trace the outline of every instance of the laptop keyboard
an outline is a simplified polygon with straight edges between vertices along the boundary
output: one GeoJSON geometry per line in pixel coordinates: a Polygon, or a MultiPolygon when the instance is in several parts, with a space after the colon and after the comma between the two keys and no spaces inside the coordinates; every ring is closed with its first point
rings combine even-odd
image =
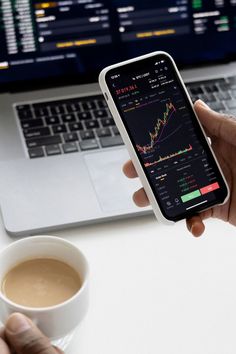
{"type": "Polygon", "coordinates": [[[201,99],[205,102],[214,110],[219,112],[228,114],[232,115],[236,117],[236,77],[231,77],[224,79],[218,79],[194,83],[186,84],[188,90],[193,101],[196,101],[197,99],[201,99]]]}
{"type": "Polygon", "coordinates": [[[123,141],[107,106],[103,96],[90,96],[92,97],[67,99],[47,102],[18,105],[16,105],[16,109],[28,151],[29,157],[33,158],[56,155],[88,150],[105,148],[122,145],[123,141]]]}
{"type": "MultiPolygon", "coordinates": [[[[122,145],[123,141],[102,95],[100,95],[83,98],[63,99],[61,100],[37,103],[16,105],[16,111],[23,134],[28,152],[30,158],[34,158],[71,153],[73,152],[84,151],[107,148],[122,145]]],[[[192,99],[194,101],[200,98],[216,111],[236,116],[236,77],[231,77],[224,79],[219,79],[190,83],[186,85],[192,99]]]]}

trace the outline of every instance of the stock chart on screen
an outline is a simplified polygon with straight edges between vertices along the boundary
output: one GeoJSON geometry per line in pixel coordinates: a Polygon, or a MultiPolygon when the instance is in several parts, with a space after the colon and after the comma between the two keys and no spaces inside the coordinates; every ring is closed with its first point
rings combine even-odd
{"type": "Polygon", "coordinates": [[[133,83],[126,87],[116,90],[116,92],[121,102],[122,109],[135,141],[137,150],[147,168],[154,168],[158,171],[166,170],[170,166],[197,158],[203,152],[202,147],[194,132],[193,124],[190,115],[189,110],[182,96],[182,93],[166,71],[167,67],[156,69],[154,71],[160,71],[158,78],[154,76],[159,74],[151,71],[132,78],[133,83]],[[143,92],[144,85],[146,90],[143,92]]]}
{"type": "Polygon", "coordinates": [[[109,78],[109,83],[122,118],[134,147],[154,190],[157,195],[164,210],[170,215],[175,215],[176,211],[182,212],[207,203],[214,200],[216,191],[220,190],[222,180],[220,176],[203,135],[184,92],[168,60],[163,59],[155,62],[153,58],[146,65],[138,64],[133,69],[131,64],[125,68],[124,72],[118,68],[109,78]]]}

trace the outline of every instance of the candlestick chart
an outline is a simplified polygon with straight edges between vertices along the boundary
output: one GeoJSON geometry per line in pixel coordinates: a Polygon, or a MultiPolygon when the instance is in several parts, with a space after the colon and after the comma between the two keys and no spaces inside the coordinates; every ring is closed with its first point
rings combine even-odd
{"type": "Polygon", "coordinates": [[[140,153],[147,153],[148,151],[152,151],[154,147],[157,143],[161,141],[161,138],[166,127],[173,114],[177,111],[173,103],[169,102],[170,103],[166,103],[166,110],[163,115],[163,118],[158,118],[156,124],[154,128],[154,132],[149,132],[150,138],[150,142],[146,145],[144,146],[136,145],[137,149],[140,153]]]}
{"type": "Polygon", "coordinates": [[[136,144],[136,147],[142,158],[144,162],[145,167],[149,168],[171,159],[179,159],[182,155],[186,155],[193,151],[193,145],[188,142],[188,136],[184,134],[182,129],[183,123],[180,118],[181,114],[175,104],[170,100],[159,103],[159,112],[154,122],[153,128],[149,130],[147,135],[146,144],[136,144]]]}

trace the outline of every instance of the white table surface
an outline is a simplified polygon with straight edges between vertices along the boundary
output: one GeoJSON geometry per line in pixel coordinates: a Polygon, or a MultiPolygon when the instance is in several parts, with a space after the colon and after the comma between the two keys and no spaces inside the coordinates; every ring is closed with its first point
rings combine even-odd
{"type": "MultiPolygon", "coordinates": [[[[153,215],[131,219],[100,224],[50,233],[71,241],[77,245],[86,255],[90,264],[90,306],[89,311],[79,330],[74,337],[67,351],[68,354],[222,354],[235,354],[236,350],[235,332],[236,328],[236,228],[215,219],[207,221],[206,234],[201,238],[195,239],[186,230],[184,221],[173,226],[165,226],[158,224],[153,215]]],[[[14,240],[4,230],[0,223],[0,249],[14,240]]]]}

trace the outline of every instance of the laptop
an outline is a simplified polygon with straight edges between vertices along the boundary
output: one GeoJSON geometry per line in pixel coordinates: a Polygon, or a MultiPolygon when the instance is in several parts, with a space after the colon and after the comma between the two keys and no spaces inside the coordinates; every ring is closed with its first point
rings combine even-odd
{"type": "Polygon", "coordinates": [[[140,187],[139,181],[130,181],[122,175],[122,165],[129,157],[97,84],[98,72],[107,65],[153,51],[162,50],[169,52],[176,60],[193,99],[201,98],[217,111],[236,114],[236,8],[236,0],[203,1],[199,0],[148,0],[144,2],[131,0],[66,0],[47,2],[40,0],[1,0],[1,18],[0,39],[1,45],[0,60],[0,203],[3,222],[8,233],[15,236],[29,235],[88,223],[105,221],[151,213],[150,207],[142,209],[135,206],[132,200],[132,193],[140,187]]]}

